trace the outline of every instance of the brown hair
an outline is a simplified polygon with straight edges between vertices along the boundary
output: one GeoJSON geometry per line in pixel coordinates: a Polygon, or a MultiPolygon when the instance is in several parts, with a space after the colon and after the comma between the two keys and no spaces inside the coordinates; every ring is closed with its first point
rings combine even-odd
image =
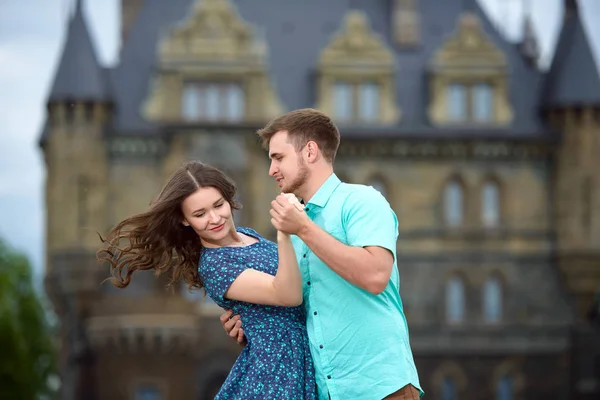
{"type": "Polygon", "coordinates": [[[268,149],[270,140],[278,131],[287,131],[289,139],[298,152],[310,141],[316,142],[325,159],[331,163],[334,161],[340,142],[340,134],[337,128],[330,118],[323,113],[316,110],[307,108],[291,111],[270,121],[265,127],[257,131],[258,136],[260,137],[264,148],[268,149]]]}
{"type": "Polygon", "coordinates": [[[188,289],[204,287],[198,272],[199,259],[202,248],[198,235],[191,226],[184,226],[182,222],[184,217],[181,208],[181,203],[201,187],[212,187],[218,190],[233,209],[239,209],[240,205],[234,200],[236,190],[235,183],[217,168],[198,162],[191,161],[185,164],[171,176],[157,197],[146,212],[129,217],[117,224],[105,238],[99,237],[108,247],[97,251],[97,261],[110,263],[112,278],[108,278],[116,287],[125,288],[130,284],[132,275],[137,271],[154,269],[156,276],[171,271],[170,285],[182,279],[188,284],[188,289]],[[119,247],[119,242],[122,238],[127,241],[126,247],[119,247]]]}

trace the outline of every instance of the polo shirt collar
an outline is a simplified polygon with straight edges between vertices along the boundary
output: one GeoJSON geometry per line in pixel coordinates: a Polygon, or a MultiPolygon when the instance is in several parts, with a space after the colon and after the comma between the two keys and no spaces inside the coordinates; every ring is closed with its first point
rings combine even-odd
{"type": "Polygon", "coordinates": [[[337,187],[339,186],[341,182],[334,172],[330,176],[322,185],[312,197],[308,203],[320,207],[324,207],[337,187]]]}

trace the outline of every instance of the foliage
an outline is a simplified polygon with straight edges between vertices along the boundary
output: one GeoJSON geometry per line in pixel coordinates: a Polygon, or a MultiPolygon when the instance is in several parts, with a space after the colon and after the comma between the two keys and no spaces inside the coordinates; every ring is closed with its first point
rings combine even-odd
{"type": "Polygon", "coordinates": [[[1,398],[31,400],[43,398],[52,398],[54,394],[51,387],[52,378],[56,379],[56,355],[52,330],[41,297],[36,291],[33,281],[31,265],[25,256],[12,249],[0,239],[0,388],[1,398]]]}

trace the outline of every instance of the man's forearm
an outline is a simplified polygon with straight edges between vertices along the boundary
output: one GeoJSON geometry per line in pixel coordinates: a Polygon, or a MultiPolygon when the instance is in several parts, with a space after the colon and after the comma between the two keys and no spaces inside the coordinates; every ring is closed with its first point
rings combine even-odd
{"type": "Polygon", "coordinates": [[[381,282],[388,282],[391,271],[391,265],[387,266],[367,250],[361,247],[349,246],[339,241],[328,233],[311,221],[297,235],[312,251],[321,260],[330,268],[344,279],[349,282],[371,293],[376,294],[380,293],[386,286],[381,282]]]}

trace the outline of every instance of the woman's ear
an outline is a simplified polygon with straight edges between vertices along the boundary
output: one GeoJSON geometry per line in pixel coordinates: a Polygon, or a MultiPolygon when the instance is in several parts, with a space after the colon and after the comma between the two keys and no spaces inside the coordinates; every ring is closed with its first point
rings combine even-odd
{"type": "Polygon", "coordinates": [[[188,221],[184,219],[182,222],[183,225],[185,226],[189,226],[191,225],[187,222],[188,221]]]}

